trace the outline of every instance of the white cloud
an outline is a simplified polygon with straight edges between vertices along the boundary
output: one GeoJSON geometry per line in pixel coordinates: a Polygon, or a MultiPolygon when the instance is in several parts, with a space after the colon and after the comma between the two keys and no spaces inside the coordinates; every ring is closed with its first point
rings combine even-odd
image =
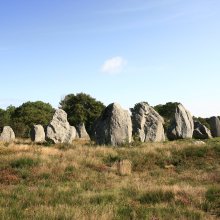
{"type": "Polygon", "coordinates": [[[102,66],[101,70],[103,73],[112,74],[116,74],[122,72],[124,67],[126,66],[127,62],[125,59],[119,56],[117,56],[112,58],[111,58],[105,61],[103,65],[102,66]]]}

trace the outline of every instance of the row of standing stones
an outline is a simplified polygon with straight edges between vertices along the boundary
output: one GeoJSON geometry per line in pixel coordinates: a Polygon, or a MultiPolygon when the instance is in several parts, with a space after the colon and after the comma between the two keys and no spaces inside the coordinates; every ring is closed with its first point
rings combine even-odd
{"type": "Polygon", "coordinates": [[[45,142],[45,140],[50,141],[55,144],[60,143],[72,143],[73,140],[77,138],[85,139],[90,140],[90,138],[86,130],[84,123],[81,124],[75,128],[75,127],[70,125],[67,119],[67,115],[66,112],[60,109],[57,109],[54,115],[52,120],[45,130],[44,129],[42,125],[34,125],[31,130],[30,134],[32,141],[40,143],[45,142]]]}
{"type": "MultiPolygon", "coordinates": [[[[95,123],[94,128],[94,139],[97,144],[102,145],[109,145],[118,146],[125,143],[131,143],[133,136],[138,137],[141,142],[160,142],[165,141],[164,120],[154,109],[145,102],[141,102],[136,105],[132,115],[130,115],[129,111],[125,110],[117,103],[113,103],[106,107],[102,114],[95,123]]],[[[176,108],[170,127],[167,130],[166,135],[169,140],[185,139],[193,137],[197,139],[208,139],[214,137],[220,137],[220,120],[216,117],[212,117],[208,120],[211,130],[210,130],[204,125],[197,121],[194,122],[192,116],[189,111],[184,108],[182,104],[179,104],[176,108]]],[[[60,109],[57,109],[50,124],[45,129],[40,125],[34,125],[30,133],[32,141],[39,143],[45,142],[46,140],[55,143],[71,143],[74,139],[78,138],[90,140],[89,136],[83,123],[77,127],[71,126],[68,121],[66,112],[60,109]]],[[[15,135],[11,127],[5,126],[0,136],[0,141],[9,142],[15,140],[15,135]]]]}
{"type": "Polygon", "coordinates": [[[160,142],[165,141],[166,135],[169,140],[186,139],[194,138],[199,139],[208,139],[214,137],[220,137],[220,120],[216,117],[211,117],[208,121],[211,131],[204,125],[197,121],[194,122],[192,116],[189,111],[184,108],[182,104],[179,104],[176,108],[171,124],[168,129],[165,137],[164,126],[164,119],[150,106],[146,103],[142,102],[137,104],[132,112],[132,116],[130,116],[129,112],[122,109],[120,105],[116,103],[110,104],[103,112],[101,116],[96,123],[95,128],[95,140],[97,144],[111,145],[115,146],[120,145],[126,142],[132,142],[132,136],[138,137],[141,142],[160,142]]]}

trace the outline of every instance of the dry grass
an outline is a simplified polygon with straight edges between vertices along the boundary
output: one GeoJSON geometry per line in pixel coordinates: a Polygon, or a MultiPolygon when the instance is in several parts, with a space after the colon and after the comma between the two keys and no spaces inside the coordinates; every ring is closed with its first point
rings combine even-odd
{"type": "Polygon", "coordinates": [[[0,142],[0,219],[151,219],[217,219],[220,213],[216,208],[203,208],[209,206],[205,203],[207,191],[212,187],[219,186],[220,180],[219,174],[220,166],[220,143],[219,138],[201,145],[196,144],[193,140],[143,144],[139,146],[126,146],[119,148],[96,146],[92,143],[78,140],[71,145],[58,145],[52,146],[36,145],[28,140],[18,140],[14,143],[6,144],[0,142]],[[113,168],[116,161],[127,159],[132,162],[132,175],[122,176],[113,168]]]}

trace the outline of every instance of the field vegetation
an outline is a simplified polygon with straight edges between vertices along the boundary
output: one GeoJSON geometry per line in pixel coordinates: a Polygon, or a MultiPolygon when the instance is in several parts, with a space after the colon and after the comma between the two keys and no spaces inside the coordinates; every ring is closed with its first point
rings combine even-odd
{"type": "Polygon", "coordinates": [[[220,218],[220,139],[210,140],[204,143],[193,140],[175,141],[171,142],[142,144],[137,142],[131,146],[127,145],[117,148],[95,145],[91,142],[77,140],[70,145],[63,144],[55,145],[37,145],[27,140],[22,139],[10,144],[0,143],[0,219],[117,219],[147,219],[151,220],[182,219],[208,219],[212,220],[220,218]],[[132,161],[132,174],[127,176],[122,176],[113,168],[116,161],[126,159],[132,161]]]}

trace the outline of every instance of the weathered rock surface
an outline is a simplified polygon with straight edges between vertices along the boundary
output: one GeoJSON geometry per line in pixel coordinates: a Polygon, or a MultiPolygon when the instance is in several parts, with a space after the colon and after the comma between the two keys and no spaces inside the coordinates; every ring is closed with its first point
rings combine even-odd
{"type": "Polygon", "coordinates": [[[46,134],[46,139],[49,140],[50,140],[55,143],[72,143],[76,136],[76,131],[75,127],[71,126],[70,125],[67,119],[67,115],[66,112],[60,109],[57,109],[54,115],[52,120],[48,126],[47,125],[46,134]]]}
{"type": "Polygon", "coordinates": [[[209,124],[211,129],[211,133],[213,137],[220,137],[220,121],[218,117],[212,117],[207,120],[207,121],[209,124]]]}
{"type": "Polygon", "coordinates": [[[192,138],[194,129],[194,124],[193,119],[189,111],[184,108],[182,104],[179,104],[176,109],[176,111],[173,119],[170,126],[167,131],[167,136],[169,140],[183,139],[188,138],[192,138]]]}
{"type": "Polygon", "coordinates": [[[193,137],[196,139],[208,139],[212,138],[211,131],[204,125],[199,122],[194,122],[194,128],[193,137]]]}
{"type": "Polygon", "coordinates": [[[199,140],[198,141],[194,141],[194,144],[198,146],[201,146],[207,144],[203,141],[199,140]]]}
{"type": "Polygon", "coordinates": [[[45,133],[44,129],[42,125],[35,125],[33,126],[32,126],[30,134],[31,138],[31,140],[37,143],[41,143],[45,142],[45,133]]]}
{"type": "Polygon", "coordinates": [[[15,134],[13,130],[10,126],[4,126],[3,130],[0,136],[0,141],[7,142],[11,142],[15,140],[15,134]]]}
{"type": "Polygon", "coordinates": [[[117,164],[117,170],[118,174],[123,175],[121,176],[127,175],[131,175],[132,169],[132,165],[131,161],[127,160],[120,160],[122,161],[118,161],[117,164]]]}
{"type": "Polygon", "coordinates": [[[76,128],[78,137],[79,138],[89,140],[90,140],[90,138],[86,130],[84,123],[79,124],[76,128]]]}
{"type": "Polygon", "coordinates": [[[113,103],[108,106],[105,109],[100,117],[97,121],[95,125],[95,137],[94,137],[97,144],[111,145],[115,146],[128,142],[130,143],[132,139],[132,127],[131,118],[129,112],[129,111],[122,109],[120,105],[116,103],[113,103]]]}
{"type": "Polygon", "coordinates": [[[164,141],[165,137],[163,125],[164,121],[162,117],[150,106],[146,103],[145,102],[141,102],[141,103],[136,104],[133,110],[132,111],[133,136],[138,136],[142,142],[149,142],[147,141],[157,142],[164,141]]]}

